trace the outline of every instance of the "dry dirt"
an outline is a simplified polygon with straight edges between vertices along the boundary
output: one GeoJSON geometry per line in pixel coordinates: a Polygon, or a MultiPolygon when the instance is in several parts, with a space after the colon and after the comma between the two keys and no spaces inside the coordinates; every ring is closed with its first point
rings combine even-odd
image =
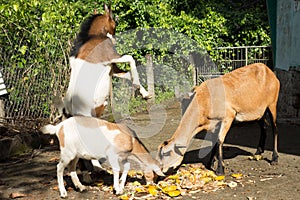
{"type": "MultiPolygon", "coordinates": [[[[272,143],[272,135],[269,130],[266,147],[267,151],[264,154],[265,159],[257,161],[249,161],[248,156],[255,152],[259,137],[259,128],[257,123],[241,123],[233,126],[227,136],[224,148],[224,152],[226,171],[226,180],[232,179],[230,173],[243,173],[243,178],[237,182],[237,187],[233,188],[226,187],[215,192],[205,193],[200,191],[189,196],[177,197],[174,199],[209,199],[213,200],[228,199],[274,199],[279,200],[298,199],[300,194],[300,156],[300,125],[289,123],[279,123],[279,165],[273,166],[268,163],[271,157],[272,143]]],[[[56,174],[56,166],[59,153],[56,145],[52,146],[47,146],[28,154],[15,157],[0,163],[0,199],[8,199],[11,194],[25,196],[20,199],[60,199],[57,189],[56,174]]],[[[141,138],[147,148],[153,153],[155,153],[157,146],[163,141],[171,137],[179,123],[180,117],[179,103],[172,103],[167,106],[167,120],[161,132],[149,138],[141,138]]],[[[96,190],[96,187],[91,187],[88,191],[81,193],[69,187],[68,199],[118,199],[118,197],[108,192],[96,190]]],[[[189,149],[185,156],[184,163],[191,163],[206,162],[206,158],[199,159],[199,152],[205,152],[204,139],[204,134],[193,140],[189,149]]],[[[112,177],[106,173],[93,174],[93,180],[96,181],[100,178],[105,180],[105,184],[110,185],[112,177]]],[[[140,114],[132,117],[137,123],[147,125],[148,121],[148,115],[144,114],[140,114]]],[[[66,178],[68,183],[71,180],[66,178]]]]}

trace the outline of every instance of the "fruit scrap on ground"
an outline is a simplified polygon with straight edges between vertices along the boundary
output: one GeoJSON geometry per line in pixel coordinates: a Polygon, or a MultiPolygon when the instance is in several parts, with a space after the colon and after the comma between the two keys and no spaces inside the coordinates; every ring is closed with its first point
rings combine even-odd
{"type": "MultiPolygon", "coordinates": [[[[233,188],[237,186],[236,182],[228,180],[226,183],[226,178],[224,175],[218,176],[212,171],[208,170],[201,164],[187,164],[180,167],[175,174],[167,176],[156,184],[152,183],[148,185],[142,185],[140,179],[142,180],[143,173],[139,171],[129,170],[128,176],[136,180],[132,182],[128,181],[125,187],[125,191],[123,195],[118,197],[123,200],[130,199],[139,199],[144,198],[149,199],[156,199],[157,196],[168,199],[168,198],[173,197],[182,196],[199,192],[204,192],[206,193],[215,191],[222,188],[227,187],[233,188]]],[[[231,177],[235,179],[241,179],[243,175],[241,174],[231,174],[231,177]]],[[[101,187],[105,187],[101,184],[97,185],[101,187]]],[[[111,192],[113,191],[111,187],[111,192]]]]}

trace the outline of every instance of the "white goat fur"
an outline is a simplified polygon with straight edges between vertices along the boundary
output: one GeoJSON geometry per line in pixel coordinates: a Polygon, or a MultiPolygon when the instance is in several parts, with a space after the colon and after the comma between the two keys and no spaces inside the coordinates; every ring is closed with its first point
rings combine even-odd
{"type": "Polygon", "coordinates": [[[63,172],[65,167],[69,166],[71,178],[75,186],[81,191],[85,190],[85,186],[82,185],[79,180],[76,173],[76,165],[79,158],[91,160],[94,159],[99,160],[100,158],[107,157],[113,171],[114,187],[116,194],[121,194],[123,191],[128,171],[130,168],[130,164],[127,159],[129,155],[136,158],[142,166],[146,177],[154,179],[153,170],[160,176],[164,175],[160,169],[156,160],[152,158],[148,151],[125,125],[111,123],[97,118],[80,116],[68,118],[68,119],[55,126],[49,124],[40,129],[45,134],[56,134],[59,140],[61,153],[60,161],[57,166],[57,176],[59,189],[61,197],[66,197],[67,193],[63,181],[63,172]],[[119,176],[120,168],[119,161],[124,164],[122,176],[119,181],[119,176]]]}

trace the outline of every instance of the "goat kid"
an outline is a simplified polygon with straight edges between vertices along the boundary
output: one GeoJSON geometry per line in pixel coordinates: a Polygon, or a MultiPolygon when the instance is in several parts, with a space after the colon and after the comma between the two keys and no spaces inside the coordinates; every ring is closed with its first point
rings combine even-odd
{"type": "Polygon", "coordinates": [[[50,124],[41,128],[41,132],[45,134],[56,134],[59,141],[61,153],[60,161],[57,166],[57,176],[59,189],[61,198],[67,197],[67,192],[64,185],[63,174],[65,167],[69,166],[71,178],[76,188],[82,191],[86,189],[80,182],[76,173],[76,165],[79,158],[90,160],[95,159],[107,158],[113,170],[113,187],[117,194],[121,194],[123,191],[127,175],[130,168],[130,164],[127,159],[129,156],[134,158],[141,164],[144,171],[147,182],[153,180],[154,176],[153,171],[160,176],[164,176],[156,160],[152,158],[150,154],[139,140],[129,128],[124,125],[111,123],[97,118],[80,116],[76,116],[67,119],[55,126],[50,124]],[[119,160],[123,165],[123,172],[120,179],[119,178],[120,167],[119,160]]]}
{"type": "Polygon", "coordinates": [[[218,174],[224,174],[224,170],[222,146],[224,141],[233,121],[241,122],[259,120],[261,128],[261,134],[259,143],[256,154],[259,155],[263,153],[265,144],[266,134],[266,128],[264,120],[265,113],[269,113],[271,120],[273,134],[274,146],[272,158],[272,163],[278,163],[277,141],[278,133],[276,123],[276,108],[280,85],[279,81],[271,70],[265,65],[261,63],[256,63],[235,70],[218,78],[211,79],[204,82],[199,86],[195,87],[193,98],[186,110],[177,129],[171,139],[161,144],[158,148],[158,154],[157,159],[163,164],[163,172],[167,171],[171,168],[175,168],[181,164],[184,155],[193,136],[202,131],[212,132],[213,146],[209,164],[212,166],[216,158],[218,159],[218,166],[216,172],[218,174]]]}

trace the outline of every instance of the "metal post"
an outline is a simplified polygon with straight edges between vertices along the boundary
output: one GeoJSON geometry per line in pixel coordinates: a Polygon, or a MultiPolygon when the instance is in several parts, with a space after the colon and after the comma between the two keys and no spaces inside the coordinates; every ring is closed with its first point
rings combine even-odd
{"type": "Polygon", "coordinates": [[[248,65],[248,47],[245,47],[245,55],[246,59],[245,57],[246,61],[245,65],[248,65]]]}

